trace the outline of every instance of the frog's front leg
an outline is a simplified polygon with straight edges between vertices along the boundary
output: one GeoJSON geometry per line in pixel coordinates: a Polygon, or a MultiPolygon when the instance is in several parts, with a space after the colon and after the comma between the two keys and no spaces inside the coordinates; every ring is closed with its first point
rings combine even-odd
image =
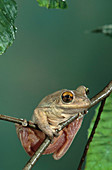
{"type": "Polygon", "coordinates": [[[51,127],[50,126],[48,122],[47,115],[46,113],[43,109],[37,108],[34,110],[34,113],[32,119],[35,124],[37,124],[40,129],[48,136],[49,136],[50,139],[53,139],[53,137],[55,134],[55,133],[51,127]]]}

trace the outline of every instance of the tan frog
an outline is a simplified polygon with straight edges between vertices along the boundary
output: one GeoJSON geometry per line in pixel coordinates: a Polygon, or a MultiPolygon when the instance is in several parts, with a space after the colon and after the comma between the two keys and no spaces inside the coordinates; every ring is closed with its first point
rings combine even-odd
{"type": "Polygon", "coordinates": [[[80,86],[75,90],[66,90],[66,89],[58,91],[52,94],[45,97],[40,103],[34,111],[33,118],[34,124],[35,122],[42,131],[22,126],[23,125],[16,124],[16,130],[19,138],[26,152],[31,156],[32,156],[45,139],[45,134],[46,134],[52,139],[53,138],[53,142],[53,143],[49,145],[43,154],[49,154],[53,153],[53,158],[57,160],[61,158],[67,151],[76,135],[81,126],[83,118],[83,113],[86,113],[87,110],[90,105],[90,101],[87,96],[88,89],[84,86],[80,86]],[[59,136],[54,138],[53,137],[53,135],[57,135],[55,130],[60,128],[60,123],[64,122],[65,121],[72,116],[73,116],[78,113],[80,113],[78,118],[76,119],[67,126],[62,130],[59,132],[59,136]]]}
{"type": "Polygon", "coordinates": [[[59,124],[65,121],[72,116],[73,116],[77,113],[80,113],[87,110],[87,109],[90,105],[90,101],[87,96],[88,88],[84,87],[86,86],[81,86],[74,90],[68,90],[64,89],[56,92],[45,97],[40,103],[34,111],[33,118],[32,117],[33,122],[37,124],[40,129],[47,135],[51,138],[53,138],[53,135],[56,135],[56,131],[55,130],[60,128],[59,124]]]}

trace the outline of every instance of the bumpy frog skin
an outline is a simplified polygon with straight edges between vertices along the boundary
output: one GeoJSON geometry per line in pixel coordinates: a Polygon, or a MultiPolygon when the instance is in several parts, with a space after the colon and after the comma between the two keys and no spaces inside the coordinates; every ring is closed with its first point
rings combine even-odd
{"type": "MultiPolygon", "coordinates": [[[[64,89],[56,92],[45,97],[40,103],[34,111],[33,117],[32,118],[33,122],[37,124],[38,126],[42,131],[36,130],[29,128],[24,127],[20,125],[16,125],[16,130],[19,138],[24,148],[29,155],[32,156],[44,140],[45,138],[45,134],[49,136],[52,139],[55,134],[56,136],[56,132],[55,130],[60,128],[60,124],[76,114],[86,112],[90,105],[90,101],[86,94],[87,92],[87,88],[83,86],[79,86],[76,90],[68,90],[64,89]]],[[[81,116],[75,120],[62,130],[59,132],[59,136],[58,137],[54,137],[54,142],[51,144],[49,146],[45,151],[44,154],[47,154],[54,153],[53,156],[56,160],[61,158],[66,152],[70,146],[74,138],[81,126],[83,118],[83,113],[82,116],[81,116]]]]}

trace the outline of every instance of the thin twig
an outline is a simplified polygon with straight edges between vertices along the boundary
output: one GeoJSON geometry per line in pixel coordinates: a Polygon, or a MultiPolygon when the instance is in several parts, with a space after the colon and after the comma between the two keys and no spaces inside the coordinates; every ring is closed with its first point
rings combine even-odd
{"type": "Polygon", "coordinates": [[[32,128],[40,130],[37,126],[37,125],[32,122],[33,121],[28,121],[25,119],[21,119],[9,116],[0,114],[0,120],[3,120],[8,121],[13,123],[17,123],[23,126],[29,127],[32,128]]]}
{"type": "MultiPolygon", "coordinates": [[[[49,145],[51,142],[51,141],[47,136],[46,138],[42,144],[35,153],[30,159],[27,163],[23,169],[24,170],[30,170],[34,165],[40,157],[45,150],[49,145]]],[[[74,120],[78,118],[79,116],[79,114],[76,114],[76,115],[72,117],[65,122],[60,125],[60,129],[58,129],[58,133],[60,131],[70,123],[74,120]]]]}
{"type": "MultiPolygon", "coordinates": [[[[105,98],[109,96],[109,95],[112,91],[112,81],[110,81],[110,83],[99,93],[93,97],[91,99],[91,104],[89,108],[87,109],[89,109],[98,103],[105,98]]],[[[36,129],[38,128],[36,124],[35,124],[31,121],[27,121],[26,119],[22,119],[16,118],[9,116],[0,114],[0,119],[2,120],[9,121],[9,122],[21,124],[21,125],[30,127],[36,129]]]]}
{"type": "Polygon", "coordinates": [[[92,140],[95,133],[95,131],[97,127],[100,120],[101,112],[102,114],[103,109],[106,99],[106,98],[102,100],[99,110],[97,117],[94,124],[93,128],[89,137],[86,145],[81,159],[78,167],[78,170],[81,170],[81,168],[87,154],[89,147],[90,144],[92,140]]]}
{"type": "Polygon", "coordinates": [[[40,157],[45,150],[47,148],[51,141],[50,141],[48,137],[46,137],[46,138],[42,144],[35,153],[32,157],[27,163],[23,169],[24,170],[30,170],[34,165],[40,157]]]}
{"type": "Polygon", "coordinates": [[[103,100],[103,99],[108,97],[112,91],[112,79],[108,85],[107,83],[107,85],[103,90],[93,97],[91,99],[91,104],[90,108],[97,104],[98,103],[103,100]]]}
{"type": "MultiPolygon", "coordinates": [[[[112,80],[103,90],[92,98],[91,99],[91,106],[87,109],[89,109],[98,103],[105,98],[109,96],[109,95],[112,91],[112,80]]],[[[39,129],[40,130],[32,121],[28,121],[23,119],[16,118],[4,115],[1,115],[0,113],[0,119],[2,120],[9,121],[11,122],[20,124],[27,127],[27,126],[35,129],[39,129]]],[[[48,139],[48,136],[42,144],[43,151],[41,153],[38,151],[36,151],[36,152],[30,160],[29,162],[29,169],[27,165],[27,169],[25,169],[26,165],[24,168],[24,170],[27,170],[32,169],[30,167],[33,167],[36,161],[37,161],[44,151],[48,146],[50,143],[50,139],[48,139]],[[48,145],[45,144],[47,143],[48,145]],[[38,156],[39,154],[39,158],[38,156]]],[[[73,121],[73,119],[74,121],[76,117],[74,118],[75,117],[71,117],[69,121],[68,119],[63,125],[62,123],[63,128],[73,121]]],[[[60,128],[59,132],[61,130],[60,128]]]]}
{"type": "MultiPolygon", "coordinates": [[[[110,83],[99,93],[92,98],[91,99],[91,106],[87,109],[89,109],[98,103],[105,98],[109,96],[109,95],[112,91],[112,81],[110,81],[110,83]]],[[[34,165],[39,158],[42,154],[44,151],[40,154],[39,153],[38,149],[35,153],[25,166],[23,170],[30,170],[34,165]]],[[[50,143],[50,140],[49,143],[45,149],[44,150],[47,148],[50,143]]],[[[42,144],[44,147],[44,142],[42,144]]],[[[70,123],[69,121],[68,125],[70,123]]],[[[74,119],[71,121],[72,122],[74,119]]],[[[46,140],[45,143],[46,145],[46,140]]]]}

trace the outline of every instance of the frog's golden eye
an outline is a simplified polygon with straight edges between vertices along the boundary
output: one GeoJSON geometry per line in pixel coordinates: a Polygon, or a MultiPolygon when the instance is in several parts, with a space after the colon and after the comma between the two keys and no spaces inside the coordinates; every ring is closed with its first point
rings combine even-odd
{"type": "Polygon", "coordinates": [[[84,89],[86,90],[86,95],[90,94],[89,93],[89,88],[84,89]]]}
{"type": "Polygon", "coordinates": [[[62,94],[62,98],[63,102],[67,103],[72,102],[73,98],[73,93],[69,91],[67,91],[62,94]]]}

